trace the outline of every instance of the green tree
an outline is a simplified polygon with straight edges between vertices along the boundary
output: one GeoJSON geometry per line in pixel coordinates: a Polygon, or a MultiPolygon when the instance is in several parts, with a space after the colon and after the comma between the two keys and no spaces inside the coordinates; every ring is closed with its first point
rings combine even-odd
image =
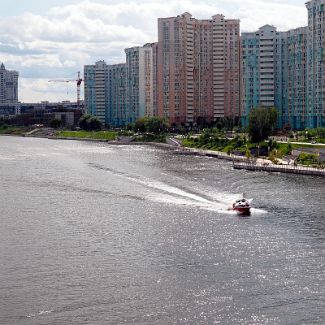
{"type": "Polygon", "coordinates": [[[63,124],[62,120],[58,119],[53,119],[50,124],[51,127],[55,129],[60,128],[63,124]]]}
{"type": "Polygon", "coordinates": [[[137,132],[142,132],[142,133],[146,131],[146,118],[141,118],[137,119],[137,120],[134,125],[134,131],[137,132]]]}
{"type": "Polygon", "coordinates": [[[88,121],[88,130],[91,131],[97,131],[102,129],[102,124],[98,118],[96,117],[91,117],[88,121]]]}
{"type": "Polygon", "coordinates": [[[169,123],[165,117],[145,117],[143,118],[139,118],[135,123],[134,127],[134,131],[139,132],[148,132],[156,134],[160,134],[166,132],[169,127],[169,123]]]}
{"type": "Polygon", "coordinates": [[[87,114],[82,116],[79,121],[79,127],[84,130],[89,131],[94,131],[99,130],[102,128],[102,124],[98,118],[87,114]]]}
{"type": "Polygon", "coordinates": [[[79,120],[79,127],[83,130],[88,130],[88,121],[91,117],[91,115],[85,114],[84,116],[83,114],[79,120]]]}
{"type": "Polygon", "coordinates": [[[254,108],[250,111],[249,118],[249,122],[248,129],[250,138],[252,142],[259,143],[267,138],[273,130],[276,124],[277,120],[277,116],[278,116],[276,108],[269,108],[257,107],[259,108],[254,108]]]}
{"type": "Polygon", "coordinates": [[[8,126],[6,122],[8,122],[2,117],[0,117],[0,129],[6,129],[8,126]]]}
{"type": "Polygon", "coordinates": [[[169,128],[169,124],[166,118],[164,117],[148,117],[147,119],[146,117],[145,123],[147,131],[156,134],[165,133],[168,129],[169,128]]]}

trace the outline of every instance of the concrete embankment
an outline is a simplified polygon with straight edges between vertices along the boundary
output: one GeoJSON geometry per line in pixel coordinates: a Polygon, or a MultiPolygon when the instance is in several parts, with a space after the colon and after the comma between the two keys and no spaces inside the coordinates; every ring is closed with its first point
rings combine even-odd
{"type": "Polygon", "coordinates": [[[193,148],[182,147],[182,148],[176,150],[176,152],[181,153],[179,154],[198,155],[210,157],[211,157],[228,160],[233,161],[245,161],[248,159],[244,156],[239,156],[218,151],[208,150],[193,148]]]}
{"type": "Polygon", "coordinates": [[[308,167],[299,166],[285,165],[274,165],[276,164],[268,165],[263,165],[255,164],[244,162],[234,162],[233,166],[235,170],[236,169],[242,169],[254,171],[260,171],[275,172],[288,173],[305,175],[324,176],[325,176],[325,171],[324,169],[320,169],[308,167]]]}
{"type": "Polygon", "coordinates": [[[51,136],[47,136],[46,138],[54,140],[71,140],[82,141],[99,142],[110,142],[110,140],[102,139],[83,138],[73,137],[61,137],[51,136]]]}
{"type": "Polygon", "coordinates": [[[128,141],[124,140],[126,139],[118,140],[97,139],[89,138],[68,137],[65,137],[48,136],[47,139],[58,140],[72,140],[77,141],[94,142],[107,143],[111,145],[148,145],[160,147],[171,148],[176,147],[172,145],[167,143],[151,142],[146,142],[128,141]]]}
{"type": "Polygon", "coordinates": [[[238,156],[215,151],[198,149],[194,148],[184,148],[184,147],[176,151],[181,154],[196,155],[206,156],[211,157],[233,161],[233,165],[234,169],[242,169],[254,171],[262,171],[273,172],[290,173],[304,175],[325,176],[325,169],[320,169],[308,167],[287,165],[278,165],[270,163],[270,161],[266,159],[259,159],[250,163],[247,158],[243,156],[238,156]]]}

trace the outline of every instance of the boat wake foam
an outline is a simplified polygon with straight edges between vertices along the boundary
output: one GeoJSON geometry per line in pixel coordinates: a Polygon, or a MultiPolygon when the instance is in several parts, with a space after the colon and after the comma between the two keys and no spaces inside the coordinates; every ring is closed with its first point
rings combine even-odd
{"type": "MultiPolygon", "coordinates": [[[[163,203],[195,207],[197,208],[224,214],[236,214],[236,212],[229,209],[235,199],[239,197],[239,194],[221,193],[223,192],[215,193],[207,193],[203,191],[201,193],[197,188],[195,193],[189,191],[175,186],[170,185],[164,182],[122,172],[96,165],[92,165],[93,167],[107,171],[124,178],[135,183],[142,185],[156,191],[150,191],[146,194],[146,198],[152,201],[163,203]]],[[[252,213],[266,213],[266,211],[258,209],[252,208],[252,213]]]]}

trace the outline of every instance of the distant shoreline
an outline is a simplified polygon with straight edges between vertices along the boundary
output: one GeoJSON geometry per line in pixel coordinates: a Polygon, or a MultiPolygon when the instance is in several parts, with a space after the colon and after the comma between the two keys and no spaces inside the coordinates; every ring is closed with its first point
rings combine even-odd
{"type": "Polygon", "coordinates": [[[292,173],[301,175],[318,176],[325,177],[325,169],[318,169],[310,167],[298,166],[294,168],[289,165],[284,165],[270,164],[268,159],[258,158],[254,163],[252,159],[249,159],[244,156],[240,156],[217,151],[195,148],[191,148],[164,143],[154,142],[139,142],[133,141],[129,142],[125,142],[113,140],[87,138],[69,137],[41,136],[29,136],[13,134],[0,134],[0,136],[8,136],[32,138],[40,138],[52,140],[72,140],[76,141],[104,143],[115,145],[143,145],[167,148],[173,150],[176,154],[186,155],[203,156],[232,161],[234,169],[243,169],[251,171],[262,171],[276,173],[274,172],[288,173],[292,173]]]}

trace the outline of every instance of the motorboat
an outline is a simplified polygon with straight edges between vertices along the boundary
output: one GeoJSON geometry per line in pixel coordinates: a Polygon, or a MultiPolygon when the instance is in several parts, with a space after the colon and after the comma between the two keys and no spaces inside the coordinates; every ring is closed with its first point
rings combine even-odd
{"type": "Polygon", "coordinates": [[[246,216],[250,215],[251,204],[251,200],[247,200],[249,199],[241,198],[243,199],[238,199],[233,203],[233,207],[232,207],[234,211],[236,211],[239,215],[243,215],[246,216]]]}

